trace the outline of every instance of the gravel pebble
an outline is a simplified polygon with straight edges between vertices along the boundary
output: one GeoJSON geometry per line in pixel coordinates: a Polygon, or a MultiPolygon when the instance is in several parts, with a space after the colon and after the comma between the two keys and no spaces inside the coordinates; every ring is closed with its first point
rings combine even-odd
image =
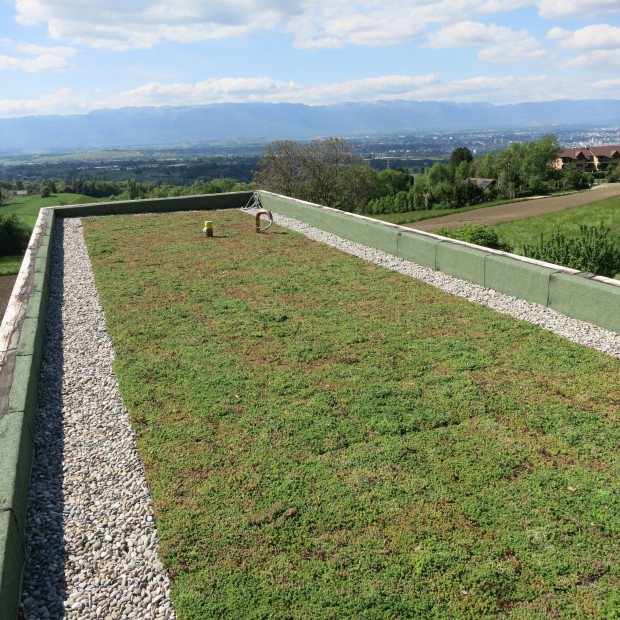
{"type": "Polygon", "coordinates": [[[55,227],[45,345],[42,360],[34,461],[30,487],[26,534],[27,554],[20,609],[24,618],[138,618],[175,619],[170,600],[169,581],[157,553],[158,542],[150,495],[135,438],[112,368],[115,352],[108,336],[83,237],[81,221],[76,219],[58,219],[55,227]]]}

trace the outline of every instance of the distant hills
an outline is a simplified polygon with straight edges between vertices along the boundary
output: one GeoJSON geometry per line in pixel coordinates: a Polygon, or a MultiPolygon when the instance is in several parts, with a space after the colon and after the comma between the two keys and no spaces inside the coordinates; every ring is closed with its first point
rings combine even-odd
{"type": "Polygon", "coordinates": [[[152,107],[99,110],[83,115],[59,116],[34,116],[0,120],[0,152],[39,150],[74,150],[174,145],[203,142],[240,140],[269,142],[278,139],[300,139],[325,136],[350,137],[354,136],[465,130],[522,129],[541,129],[553,131],[553,127],[620,127],[620,101],[611,100],[563,101],[524,103],[498,106],[486,103],[463,103],[400,101],[322,105],[246,103],[180,107],[152,107]]]}

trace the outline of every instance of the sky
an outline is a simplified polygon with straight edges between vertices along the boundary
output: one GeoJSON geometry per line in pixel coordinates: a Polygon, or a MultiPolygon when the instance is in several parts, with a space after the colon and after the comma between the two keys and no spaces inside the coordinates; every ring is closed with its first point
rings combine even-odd
{"type": "Polygon", "coordinates": [[[563,99],[618,99],[620,107],[620,0],[117,0],[0,0],[0,118],[56,114],[84,114],[96,109],[135,106],[175,106],[238,102],[290,102],[314,105],[356,101],[401,100],[509,103],[563,99]]]}

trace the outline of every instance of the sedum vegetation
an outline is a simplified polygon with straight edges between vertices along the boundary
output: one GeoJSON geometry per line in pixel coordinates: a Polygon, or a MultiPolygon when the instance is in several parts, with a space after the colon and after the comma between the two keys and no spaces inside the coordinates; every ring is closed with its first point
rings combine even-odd
{"type": "Polygon", "coordinates": [[[85,221],[85,234],[108,327],[117,351],[116,372],[136,433],[154,499],[162,557],[172,578],[175,611],[181,619],[238,618],[476,618],[613,618],[620,604],[618,462],[620,361],[348,255],[276,226],[257,236],[251,217],[237,211],[96,218],[85,221]],[[215,237],[207,240],[200,231],[206,217],[214,222],[215,237]]]}

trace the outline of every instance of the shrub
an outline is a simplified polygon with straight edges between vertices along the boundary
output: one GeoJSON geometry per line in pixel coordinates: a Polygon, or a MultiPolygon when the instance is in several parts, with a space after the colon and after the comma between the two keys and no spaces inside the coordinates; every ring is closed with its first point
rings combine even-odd
{"type": "Polygon", "coordinates": [[[30,228],[15,215],[13,214],[8,216],[0,216],[0,255],[16,255],[24,253],[29,241],[31,232],[30,228]]]}
{"type": "Polygon", "coordinates": [[[475,225],[466,224],[456,229],[451,229],[443,227],[435,230],[435,234],[455,239],[482,246],[509,252],[513,252],[513,247],[509,244],[500,242],[497,233],[493,227],[485,225],[475,225]]]}
{"type": "Polygon", "coordinates": [[[620,272],[620,244],[617,237],[611,236],[611,229],[602,224],[598,227],[584,225],[580,226],[580,233],[578,237],[568,237],[559,229],[553,234],[547,237],[541,234],[538,245],[526,245],[523,252],[525,256],[608,277],[613,277],[620,272]]]}
{"type": "Polygon", "coordinates": [[[620,165],[614,165],[610,166],[606,173],[605,178],[607,182],[620,182],[620,165]]]}

